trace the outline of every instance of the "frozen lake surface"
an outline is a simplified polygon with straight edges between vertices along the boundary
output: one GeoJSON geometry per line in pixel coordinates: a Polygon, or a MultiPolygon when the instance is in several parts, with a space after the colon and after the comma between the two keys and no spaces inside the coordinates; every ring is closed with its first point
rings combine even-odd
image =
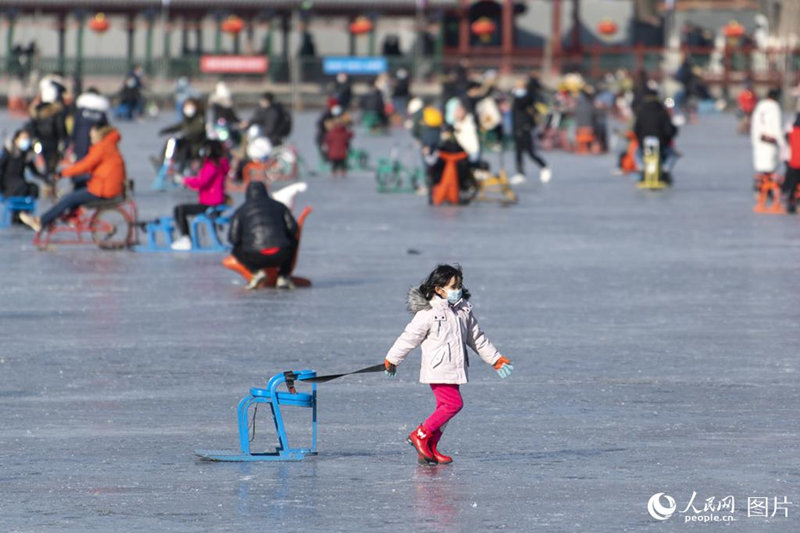
{"type": "MultiPolygon", "coordinates": [[[[296,273],[313,279],[313,289],[246,292],[236,275],[220,266],[221,254],[146,254],[61,246],[51,253],[34,250],[30,232],[18,227],[0,232],[0,325],[0,530],[7,531],[594,531],[681,530],[696,526],[685,521],[717,516],[736,531],[800,531],[800,379],[798,375],[800,223],[796,217],[754,216],[749,140],[735,135],[733,117],[713,116],[681,132],[675,189],[658,193],[636,191],[632,178],[610,176],[614,156],[583,157],[547,152],[555,177],[546,187],[531,180],[518,188],[520,204],[430,208],[422,197],[406,194],[377,194],[372,172],[353,172],[345,181],[317,175],[297,203],[315,207],[306,224],[296,273]],[[434,407],[430,389],[418,383],[418,356],[411,356],[392,382],[377,374],[353,376],[319,386],[320,456],[297,463],[223,464],[196,461],[194,449],[237,449],[236,404],[249,388],[286,369],[312,368],[325,375],[377,364],[406,323],[405,293],[439,262],[460,262],[483,328],[516,369],[506,381],[473,356],[470,383],[463,388],[466,407],[451,423],[440,446],[456,460],[451,466],[420,467],[405,437],[434,407]],[[648,499],[661,491],[675,499],[674,516],[661,522],[648,515],[648,499]],[[773,516],[758,517],[748,498],[768,498],[770,515],[776,502],[791,502],[773,516]],[[718,505],[733,495],[734,513],[718,505]]],[[[142,219],[170,214],[172,205],[193,198],[186,192],[152,193],[148,189],[154,173],[146,158],[161,146],[156,134],[160,122],[119,125],[142,219]]],[[[355,144],[370,151],[373,162],[396,146],[401,157],[414,162],[408,136],[370,137],[359,131],[355,144]]],[[[294,141],[314,164],[312,114],[296,117],[294,141]]],[[[273,447],[271,428],[261,409],[254,446],[273,447]]],[[[306,412],[291,420],[290,437],[307,431],[306,412]]],[[[8,131],[18,122],[3,116],[8,131]]]]}

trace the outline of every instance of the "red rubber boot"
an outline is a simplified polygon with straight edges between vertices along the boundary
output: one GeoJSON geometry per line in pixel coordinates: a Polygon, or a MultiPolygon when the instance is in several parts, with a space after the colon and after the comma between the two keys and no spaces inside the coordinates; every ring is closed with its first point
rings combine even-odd
{"type": "Polygon", "coordinates": [[[441,429],[432,433],[430,440],[430,449],[432,453],[433,457],[438,464],[448,464],[453,462],[452,458],[441,453],[437,449],[438,443],[442,436],[442,432],[441,429]]]}
{"type": "Polygon", "coordinates": [[[430,449],[430,442],[431,434],[426,431],[422,424],[418,428],[411,432],[407,440],[411,445],[415,447],[419,455],[427,461],[434,461],[433,455],[430,449]]]}

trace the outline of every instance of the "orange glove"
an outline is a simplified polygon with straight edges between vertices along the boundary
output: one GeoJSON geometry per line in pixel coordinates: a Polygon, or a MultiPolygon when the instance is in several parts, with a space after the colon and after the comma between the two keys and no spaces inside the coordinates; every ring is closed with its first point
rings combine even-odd
{"type": "Polygon", "coordinates": [[[501,378],[505,378],[509,376],[513,370],[513,365],[505,357],[501,356],[494,364],[493,366],[496,371],[501,378]]]}

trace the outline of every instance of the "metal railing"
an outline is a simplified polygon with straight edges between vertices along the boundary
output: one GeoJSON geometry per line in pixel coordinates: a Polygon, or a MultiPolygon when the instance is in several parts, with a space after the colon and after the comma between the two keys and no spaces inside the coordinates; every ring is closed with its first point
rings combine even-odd
{"type": "MultiPolygon", "coordinates": [[[[800,48],[788,50],[759,50],[753,47],[728,47],[721,51],[711,48],[682,48],[703,71],[702,78],[713,84],[737,83],[748,76],[756,83],[774,83],[783,79],[784,71],[791,76],[790,82],[797,83],[800,69],[800,48]]],[[[628,46],[590,46],[582,49],[580,53],[564,53],[555,58],[549,58],[551,64],[570,70],[578,70],[591,79],[596,79],[609,72],[624,68],[632,72],[643,70],[658,77],[666,50],[658,47],[628,46]]],[[[323,72],[323,57],[294,57],[289,59],[273,55],[270,59],[267,75],[234,75],[238,78],[263,79],[279,83],[322,84],[333,78],[323,72]]],[[[35,59],[29,67],[39,72],[63,71],[67,76],[79,71],[85,76],[124,76],[130,69],[129,59],[122,57],[85,57],[79,64],[75,58],[44,57],[35,59]]],[[[547,66],[547,61],[541,50],[517,51],[510,56],[502,56],[499,51],[489,50],[474,51],[468,56],[472,70],[496,69],[512,73],[520,73],[547,66]]],[[[462,59],[455,50],[446,49],[443,57],[387,57],[389,71],[395,72],[400,68],[407,69],[413,79],[432,79],[462,59]]],[[[148,62],[143,58],[135,58],[135,63],[144,65],[149,75],[171,78],[187,75],[194,79],[219,78],[220,74],[205,74],[201,72],[199,55],[168,58],[155,58],[148,62]]],[[[16,75],[20,73],[21,68],[16,58],[0,58],[0,74],[16,75]]]]}

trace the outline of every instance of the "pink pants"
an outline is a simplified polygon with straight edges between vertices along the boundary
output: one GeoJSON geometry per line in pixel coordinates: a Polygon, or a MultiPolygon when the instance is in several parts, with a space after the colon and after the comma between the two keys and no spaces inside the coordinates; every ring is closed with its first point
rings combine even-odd
{"type": "Polygon", "coordinates": [[[430,384],[431,388],[436,399],[436,409],[423,424],[424,428],[431,433],[435,432],[440,429],[463,408],[463,403],[458,384],[430,384]]]}

